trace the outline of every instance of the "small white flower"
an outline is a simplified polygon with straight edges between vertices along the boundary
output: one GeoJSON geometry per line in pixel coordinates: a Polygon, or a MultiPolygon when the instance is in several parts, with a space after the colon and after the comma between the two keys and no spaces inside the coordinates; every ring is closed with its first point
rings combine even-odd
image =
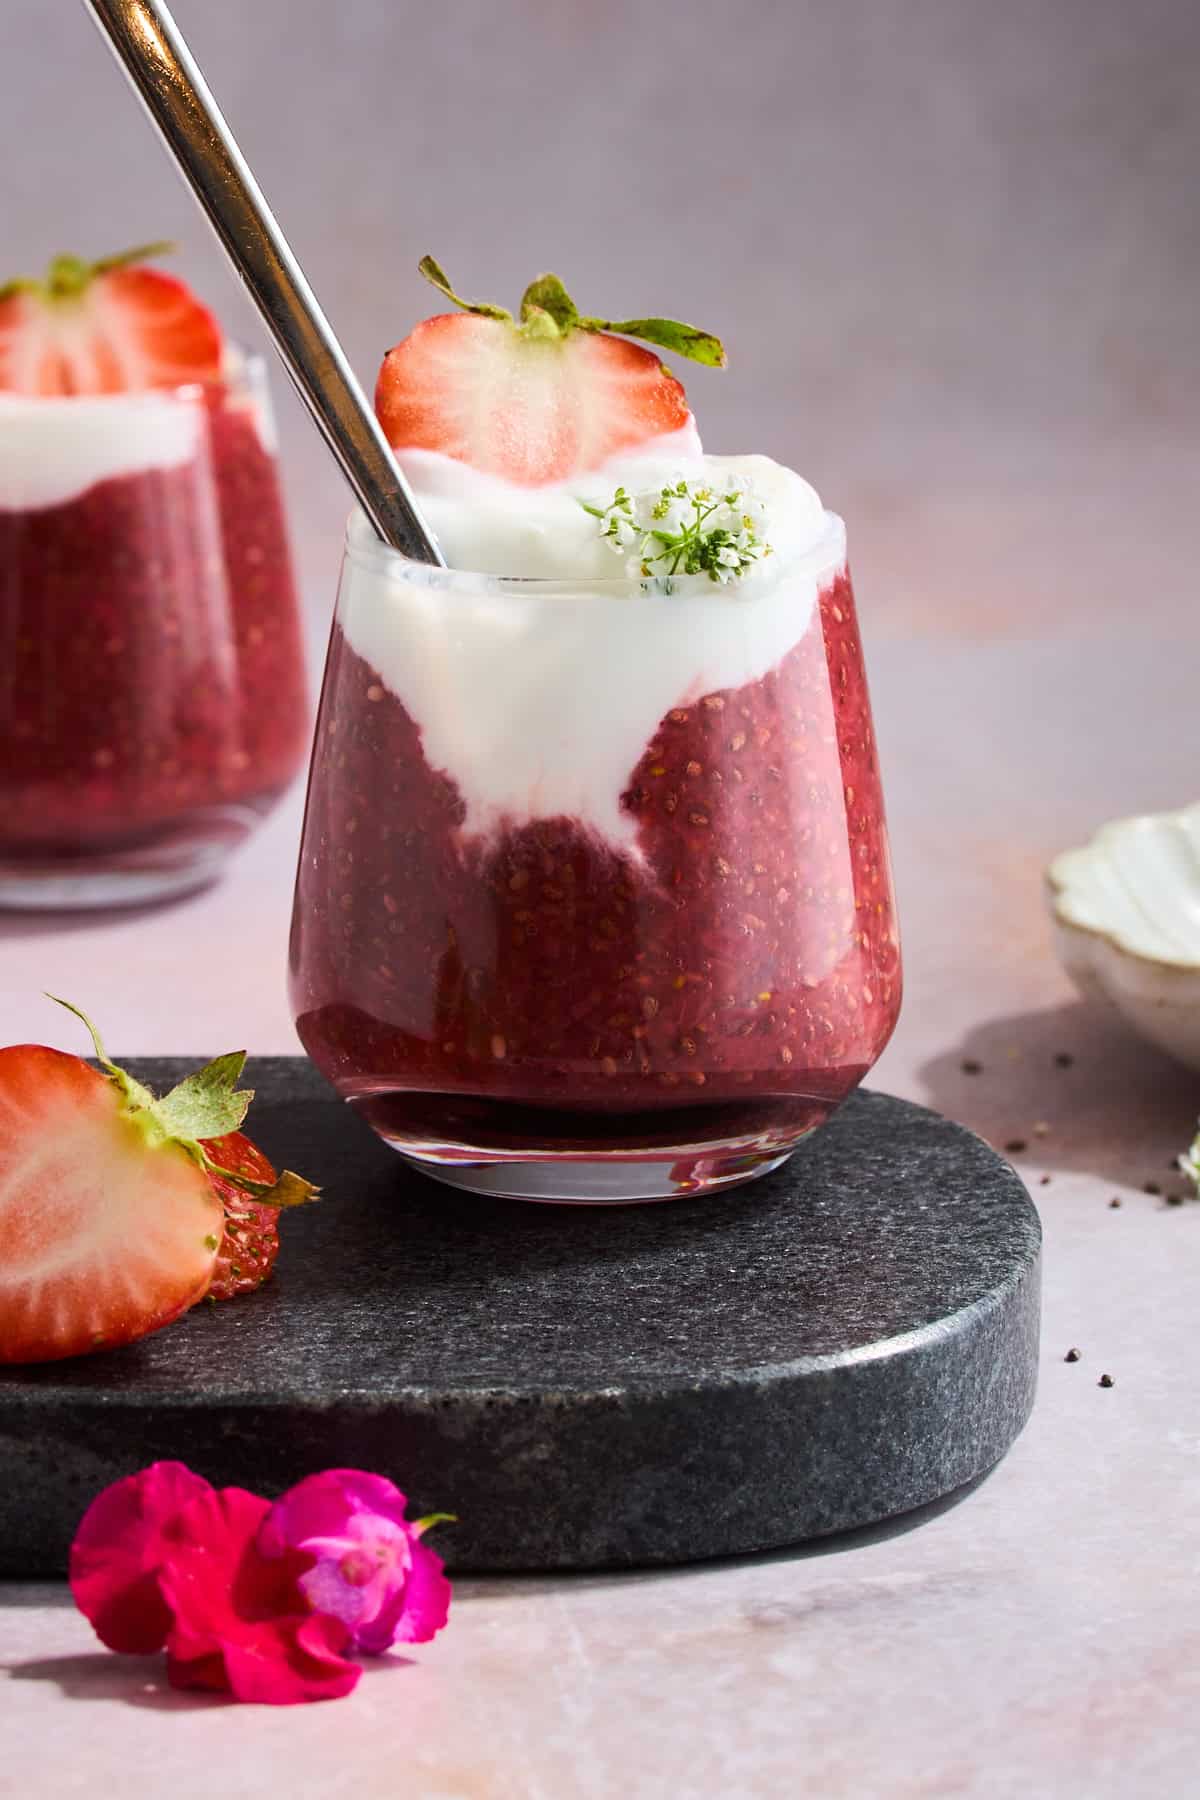
{"type": "Polygon", "coordinates": [[[767,509],[746,485],[729,479],[720,491],[706,484],[693,487],[688,477],[679,474],[662,485],[632,495],[619,486],[608,506],[601,509],[582,502],[597,519],[599,532],[615,553],[624,557],[626,573],[634,579],[657,575],[691,575],[704,572],[723,584],[743,574],[759,557],[770,554],[770,547],[761,541],[767,509]]]}

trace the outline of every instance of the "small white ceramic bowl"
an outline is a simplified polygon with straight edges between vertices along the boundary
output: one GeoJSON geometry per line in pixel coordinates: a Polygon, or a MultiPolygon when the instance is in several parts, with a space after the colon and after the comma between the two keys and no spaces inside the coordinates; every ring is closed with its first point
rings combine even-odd
{"type": "Polygon", "coordinates": [[[1047,870],[1047,885],[1060,959],[1082,993],[1113,1006],[1140,1034],[1188,1066],[1200,1072],[1200,803],[1173,813],[1139,815],[1106,824],[1086,846],[1060,854],[1047,870]]]}

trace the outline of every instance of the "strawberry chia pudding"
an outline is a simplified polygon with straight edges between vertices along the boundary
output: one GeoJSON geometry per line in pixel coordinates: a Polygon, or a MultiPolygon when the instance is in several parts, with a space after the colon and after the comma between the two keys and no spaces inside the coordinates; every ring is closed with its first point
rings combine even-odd
{"type": "MultiPolygon", "coordinates": [[[[304,757],[307,715],[299,619],[262,370],[216,345],[193,366],[179,357],[180,338],[169,339],[152,382],[141,363],[98,376],[94,367],[30,379],[12,345],[27,346],[28,322],[6,336],[0,301],[0,898],[16,904],[81,904],[160,897],[206,880],[285,789],[304,757]]],[[[189,296],[173,329],[193,332],[189,296]]],[[[158,276],[176,296],[188,291],[158,276]]]]}
{"type": "Polygon", "coordinates": [[[318,727],[292,932],[293,993],[308,1054],[383,1136],[443,1180],[528,1198],[645,1199],[724,1185],[775,1165],[843,1100],[882,1052],[900,1008],[900,971],[878,767],[842,526],[799,476],[764,457],[706,456],[686,408],[598,461],[536,484],[512,480],[501,451],[472,446],[472,462],[396,433],[397,452],[451,568],[412,564],[380,546],[361,517],[352,521],[318,727]],[[729,579],[712,580],[705,564],[724,549],[729,579]]]}

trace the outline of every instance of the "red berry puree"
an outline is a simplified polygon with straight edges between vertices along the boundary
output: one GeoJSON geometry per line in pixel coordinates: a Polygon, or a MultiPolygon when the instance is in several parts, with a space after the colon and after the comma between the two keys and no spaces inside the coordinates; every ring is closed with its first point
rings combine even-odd
{"type": "Polygon", "coordinates": [[[317,734],[291,947],[299,1035],[315,1063],[396,1147],[435,1162],[678,1151],[676,1187],[702,1186],[711,1161],[743,1152],[748,1168],[791,1147],[848,1095],[880,1054],[897,1019],[901,984],[881,789],[852,590],[845,571],[825,585],[805,635],[765,677],[670,710],[630,771],[622,805],[637,822],[637,857],[610,847],[573,817],[540,818],[480,837],[463,837],[464,806],[452,777],[425,762],[419,726],[335,627],[317,734]]]}
{"type": "Polygon", "coordinates": [[[88,869],[98,859],[170,838],[236,842],[287,786],[303,758],[306,739],[306,695],[298,612],[274,458],[263,445],[251,408],[222,384],[205,397],[178,401],[204,409],[199,451],[191,461],[104,478],[64,503],[0,512],[0,858],[9,874],[23,866],[88,869]]]}

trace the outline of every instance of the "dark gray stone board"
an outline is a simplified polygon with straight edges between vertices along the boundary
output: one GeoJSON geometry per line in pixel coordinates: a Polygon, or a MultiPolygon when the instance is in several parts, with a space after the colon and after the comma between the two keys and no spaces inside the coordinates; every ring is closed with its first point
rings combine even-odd
{"type": "MultiPolygon", "coordinates": [[[[420,1510],[452,1510],[461,1518],[437,1537],[453,1567],[483,1570],[599,1567],[662,1563],[776,1547],[896,1515],[950,1492],[995,1464],[1021,1429],[1033,1403],[1038,1349],[1040,1222],[1012,1168],[968,1131],[904,1101],[862,1092],[781,1169],[745,1187],[702,1199],[618,1208],[548,1207],[470,1196],[416,1176],[343,1105],[302,1058],[258,1060],[247,1073],[259,1093],[250,1122],[265,1151],[324,1185],[325,1200],[286,1218],[278,1275],[260,1294],[218,1307],[201,1306],[169,1330],[121,1351],[69,1363],[0,1371],[0,1575],[61,1573],[78,1516],[100,1486],[157,1458],[181,1458],[212,1480],[272,1494],[319,1467],[351,1464],[391,1475],[420,1510]]],[[[165,1089],[186,1067],[174,1060],[134,1066],[144,1080],[165,1089]]]]}

